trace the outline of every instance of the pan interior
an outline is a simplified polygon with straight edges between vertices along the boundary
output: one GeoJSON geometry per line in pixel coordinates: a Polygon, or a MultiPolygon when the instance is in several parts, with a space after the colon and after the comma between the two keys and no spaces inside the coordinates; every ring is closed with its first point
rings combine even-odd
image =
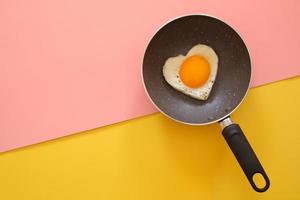
{"type": "Polygon", "coordinates": [[[215,18],[202,15],[190,15],[173,20],[161,28],[154,36],[148,45],[144,56],[142,73],[145,87],[152,101],[158,109],[168,116],[178,121],[189,124],[205,124],[213,122],[223,118],[233,111],[237,107],[244,97],[247,92],[251,76],[251,63],[249,54],[246,46],[240,36],[227,24],[215,18]],[[194,99],[172,88],[164,79],[162,72],[162,68],[166,60],[170,57],[178,56],[180,54],[184,55],[195,45],[200,43],[207,45],[213,48],[219,57],[218,72],[213,88],[207,100],[203,101],[194,99]]]}

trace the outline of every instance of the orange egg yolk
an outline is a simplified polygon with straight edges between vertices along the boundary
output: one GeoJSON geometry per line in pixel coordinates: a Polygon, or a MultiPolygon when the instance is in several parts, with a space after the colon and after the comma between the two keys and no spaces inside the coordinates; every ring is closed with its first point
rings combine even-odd
{"type": "Polygon", "coordinates": [[[197,88],[203,85],[204,85],[209,78],[210,74],[210,66],[206,58],[205,58],[201,56],[195,55],[189,57],[185,59],[180,68],[180,72],[179,73],[181,81],[187,86],[191,88],[197,88]]]}

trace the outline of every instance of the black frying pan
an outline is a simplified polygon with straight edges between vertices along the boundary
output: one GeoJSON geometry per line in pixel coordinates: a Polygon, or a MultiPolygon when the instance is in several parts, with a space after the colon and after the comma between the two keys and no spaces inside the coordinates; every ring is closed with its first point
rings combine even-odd
{"type": "Polygon", "coordinates": [[[153,37],[148,45],[144,55],[142,72],[145,89],[154,105],[165,115],[179,122],[192,125],[203,125],[215,122],[219,122],[223,130],[222,133],[253,188],[258,192],[264,192],[269,188],[270,182],[264,170],[247,140],[239,126],[231,121],[229,116],[239,105],[243,100],[248,90],[251,77],[251,63],[249,53],[245,44],[241,38],[235,30],[221,20],[209,16],[201,15],[191,15],[178,18],[165,24],[153,37]],[[167,58],[176,56],[180,54],[185,54],[195,45],[200,43],[208,45],[214,49],[219,58],[218,71],[215,83],[207,100],[203,101],[194,99],[174,89],[164,80],[162,68],[167,58]],[[265,185],[259,188],[253,179],[256,174],[260,175],[265,181],[265,185]]]}

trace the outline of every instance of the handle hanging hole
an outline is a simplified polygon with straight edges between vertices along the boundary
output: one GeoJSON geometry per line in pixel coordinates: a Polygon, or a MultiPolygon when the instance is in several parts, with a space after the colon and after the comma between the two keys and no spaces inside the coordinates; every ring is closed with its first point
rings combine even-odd
{"type": "Polygon", "coordinates": [[[252,177],[252,179],[257,188],[261,189],[265,188],[267,183],[266,182],[266,181],[264,177],[261,173],[255,173],[252,177]]]}

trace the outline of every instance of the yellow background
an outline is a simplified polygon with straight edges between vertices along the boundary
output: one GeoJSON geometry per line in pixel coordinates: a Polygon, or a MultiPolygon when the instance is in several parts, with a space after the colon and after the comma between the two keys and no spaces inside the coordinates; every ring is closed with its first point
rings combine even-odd
{"type": "Polygon", "coordinates": [[[81,133],[52,141],[0,154],[0,200],[14,200],[87,199],[157,200],[228,199],[296,199],[300,200],[300,77],[299,77],[251,89],[244,102],[232,117],[243,129],[269,176],[271,181],[271,187],[265,194],[257,193],[252,190],[220,132],[219,124],[197,127],[188,126],[171,121],[160,114],[156,114],[81,133]]]}

